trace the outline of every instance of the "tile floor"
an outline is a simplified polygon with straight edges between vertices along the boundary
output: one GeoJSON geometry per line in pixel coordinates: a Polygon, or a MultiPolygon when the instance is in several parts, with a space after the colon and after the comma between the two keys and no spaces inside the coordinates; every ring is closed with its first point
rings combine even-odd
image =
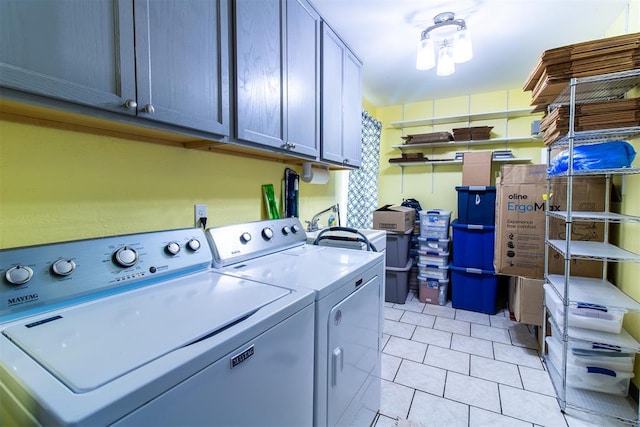
{"type": "Polygon", "coordinates": [[[417,426],[465,426],[525,426],[576,427],[618,425],[607,419],[599,420],[582,413],[561,414],[553,387],[539,355],[533,327],[510,320],[508,310],[501,310],[496,316],[451,308],[451,302],[444,306],[421,303],[411,291],[405,304],[385,303],[385,320],[382,362],[382,394],[380,414],[373,425],[377,427],[394,427],[399,420],[407,419],[417,426]]]}

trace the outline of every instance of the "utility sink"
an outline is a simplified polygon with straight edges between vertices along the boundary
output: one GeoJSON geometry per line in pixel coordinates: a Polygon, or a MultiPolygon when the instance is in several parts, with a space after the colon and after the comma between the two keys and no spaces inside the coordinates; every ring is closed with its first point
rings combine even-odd
{"type": "MultiPolygon", "coordinates": [[[[339,231],[330,231],[332,232],[327,232],[322,236],[336,236],[336,239],[324,239],[319,242],[320,245],[346,248],[360,250],[366,250],[366,245],[361,242],[345,240],[340,240],[340,237],[354,238],[359,236],[351,232],[339,231]]],[[[368,229],[358,229],[357,231],[363,234],[376,249],[379,253],[386,249],[386,231],[382,230],[368,229]]],[[[317,236],[323,231],[322,229],[314,232],[306,232],[308,244],[313,244],[317,237],[317,236]]]]}

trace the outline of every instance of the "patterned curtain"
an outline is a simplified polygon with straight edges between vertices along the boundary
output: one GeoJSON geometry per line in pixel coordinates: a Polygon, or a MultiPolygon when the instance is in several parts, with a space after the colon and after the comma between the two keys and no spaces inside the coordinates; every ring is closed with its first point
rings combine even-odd
{"type": "Polygon", "coordinates": [[[379,166],[379,150],[381,130],[381,123],[373,118],[369,113],[363,110],[362,115],[362,163],[360,169],[349,171],[347,203],[347,226],[353,228],[373,228],[372,212],[377,209],[378,197],[377,189],[379,166]]]}

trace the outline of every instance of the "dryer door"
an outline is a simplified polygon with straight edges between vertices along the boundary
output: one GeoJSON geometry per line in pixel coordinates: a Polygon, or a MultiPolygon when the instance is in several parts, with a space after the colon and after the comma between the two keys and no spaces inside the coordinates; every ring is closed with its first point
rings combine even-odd
{"type": "Polygon", "coordinates": [[[362,285],[353,293],[332,308],[329,318],[328,374],[327,383],[328,397],[327,418],[328,426],[352,424],[358,419],[371,416],[370,421],[378,410],[380,399],[380,363],[379,340],[381,336],[379,317],[382,306],[380,298],[381,277],[375,276],[372,280],[362,285]]]}

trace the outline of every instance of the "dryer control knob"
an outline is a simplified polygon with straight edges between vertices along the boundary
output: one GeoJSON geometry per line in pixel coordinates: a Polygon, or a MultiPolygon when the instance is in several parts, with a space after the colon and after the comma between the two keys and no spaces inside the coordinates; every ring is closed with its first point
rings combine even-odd
{"type": "Polygon", "coordinates": [[[283,236],[284,234],[285,236],[290,234],[291,232],[291,228],[287,226],[284,226],[282,229],[283,236]]]}
{"type": "Polygon", "coordinates": [[[176,242],[170,242],[165,246],[165,250],[168,254],[173,255],[177,255],[180,251],[180,245],[176,242]]]}
{"type": "Polygon", "coordinates": [[[53,273],[59,276],[67,276],[71,274],[75,270],[76,266],[75,262],[72,260],[65,259],[61,259],[52,264],[52,269],[53,273]]]}
{"type": "Polygon", "coordinates": [[[125,246],[118,249],[114,254],[114,259],[115,263],[122,267],[130,267],[136,264],[138,260],[138,256],[137,252],[133,248],[125,246]]]}
{"type": "Polygon", "coordinates": [[[18,265],[13,267],[6,271],[5,277],[8,282],[15,285],[20,285],[28,282],[31,278],[33,274],[33,270],[29,267],[21,265],[18,265]]]}
{"type": "Polygon", "coordinates": [[[195,252],[199,250],[201,246],[201,244],[199,240],[194,238],[188,241],[187,246],[191,251],[195,252]]]}
{"type": "Polygon", "coordinates": [[[294,234],[299,232],[300,231],[300,227],[297,225],[293,225],[291,228],[291,229],[294,234]]]}
{"type": "Polygon", "coordinates": [[[268,241],[272,239],[274,236],[273,230],[272,229],[267,227],[262,230],[262,235],[264,239],[268,241]]]}
{"type": "Polygon", "coordinates": [[[240,239],[243,244],[246,244],[250,242],[252,237],[251,238],[251,234],[249,232],[245,232],[241,234],[240,239]]]}

